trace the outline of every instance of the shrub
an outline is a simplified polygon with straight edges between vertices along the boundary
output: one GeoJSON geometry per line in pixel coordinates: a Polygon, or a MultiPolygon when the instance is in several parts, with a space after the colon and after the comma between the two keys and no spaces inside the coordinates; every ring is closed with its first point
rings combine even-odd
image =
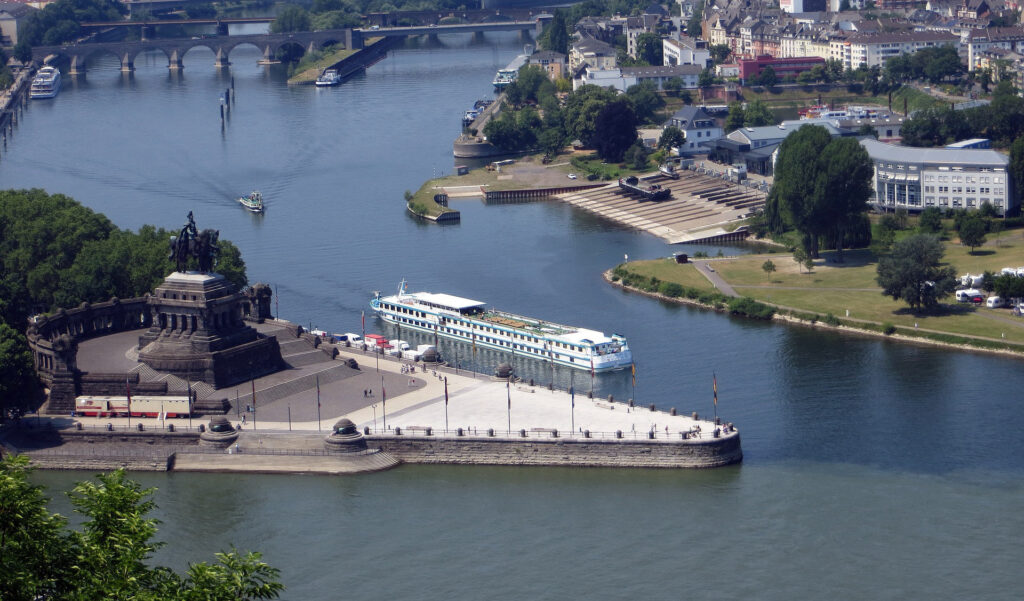
{"type": "Polygon", "coordinates": [[[733,298],[728,301],[728,308],[731,314],[742,315],[757,319],[771,319],[775,312],[774,307],[759,302],[749,297],[743,297],[739,298],[733,298]]]}
{"type": "Polygon", "coordinates": [[[882,325],[882,332],[886,335],[891,335],[895,333],[896,329],[895,325],[890,322],[884,322],[882,325]]]}
{"type": "Polygon", "coordinates": [[[840,320],[830,313],[827,313],[823,320],[827,324],[831,326],[837,326],[841,325],[840,320]]]}
{"type": "Polygon", "coordinates": [[[683,295],[683,287],[679,284],[671,282],[662,282],[658,288],[661,294],[674,298],[679,297],[683,295]]]}

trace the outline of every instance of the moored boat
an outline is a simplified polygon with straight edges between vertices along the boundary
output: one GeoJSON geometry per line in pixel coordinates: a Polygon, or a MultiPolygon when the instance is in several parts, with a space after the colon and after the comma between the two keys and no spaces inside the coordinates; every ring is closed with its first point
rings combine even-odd
{"type": "Polygon", "coordinates": [[[336,69],[326,69],[318,78],[315,83],[316,86],[323,87],[335,86],[341,83],[340,75],[336,69]]]}
{"type": "Polygon", "coordinates": [[[443,337],[570,367],[598,372],[627,368],[632,364],[632,356],[625,337],[617,334],[607,335],[598,331],[558,324],[487,308],[485,303],[452,295],[424,292],[408,293],[403,280],[396,295],[382,296],[378,291],[370,303],[371,308],[385,321],[443,337]]]}
{"type": "Polygon", "coordinates": [[[262,194],[258,191],[254,191],[248,195],[240,197],[238,201],[241,205],[249,211],[255,213],[263,213],[264,207],[262,194]]]}
{"type": "Polygon", "coordinates": [[[638,178],[634,176],[630,176],[626,178],[620,178],[618,182],[620,189],[632,195],[640,196],[642,200],[647,200],[658,201],[668,199],[671,195],[671,190],[656,184],[646,186],[641,184],[638,178]]]}
{"type": "Polygon", "coordinates": [[[53,98],[59,93],[62,81],[60,71],[55,67],[47,65],[40,68],[36,75],[33,79],[30,88],[30,98],[37,99],[53,98]]]}

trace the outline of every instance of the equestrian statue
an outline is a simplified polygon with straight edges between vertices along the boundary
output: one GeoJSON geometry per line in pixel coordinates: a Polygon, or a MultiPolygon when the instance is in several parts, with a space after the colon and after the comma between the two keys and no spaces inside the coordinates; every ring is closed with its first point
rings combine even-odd
{"type": "Polygon", "coordinates": [[[170,252],[169,259],[175,261],[177,271],[182,272],[186,271],[190,257],[195,257],[198,267],[198,271],[202,273],[209,273],[215,268],[219,254],[219,230],[205,229],[200,232],[196,226],[191,210],[187,217],[188,221],[182,228],[177,236],[170,236],[170,252]]]}

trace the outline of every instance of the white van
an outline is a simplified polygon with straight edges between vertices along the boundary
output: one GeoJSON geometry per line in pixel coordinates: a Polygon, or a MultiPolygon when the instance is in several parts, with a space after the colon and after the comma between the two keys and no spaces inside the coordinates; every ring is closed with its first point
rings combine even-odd
{"type": "Polygon", "coordinates": [[[343,334],[332,334],[334,341],[343,345],[347,343],[353,347],[359,347],[363,345],[363,340],[361,334],[349,333],[343,334]]]}
{"type": "Polygon", "coordinates": [[[1007,303],[999,296],[990,296],[986,301],[986,308],[996,308],[1005,307],[1007,303]]]}

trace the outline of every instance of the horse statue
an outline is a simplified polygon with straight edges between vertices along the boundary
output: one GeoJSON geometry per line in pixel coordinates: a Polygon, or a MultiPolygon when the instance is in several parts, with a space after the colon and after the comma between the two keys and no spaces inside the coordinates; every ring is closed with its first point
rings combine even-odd
{"type": "Polygon", "coordinates": [[[168,258],[176,262],[176,270],[182,272],[186,271],[190,257],[196,257],[198,264],[198,271],[205,273],[211,272],[219,254],[218,242],[219,236],[219,230],[206,229],[201,232],[197,230],[191,210],[188,215],[188,221],[182,228],[177,236],[170,236],[170,254],[168,258]]]}
{"type": "Polygon", "coordinates": [[[219,255],[219,248],[218,244],[219,236],[219,230],[208,229],[204,229],[196,236],[191,239],[191,253],[198,259],[198,270],[203,273],[208,273],[212,271],[219,255]]]}

